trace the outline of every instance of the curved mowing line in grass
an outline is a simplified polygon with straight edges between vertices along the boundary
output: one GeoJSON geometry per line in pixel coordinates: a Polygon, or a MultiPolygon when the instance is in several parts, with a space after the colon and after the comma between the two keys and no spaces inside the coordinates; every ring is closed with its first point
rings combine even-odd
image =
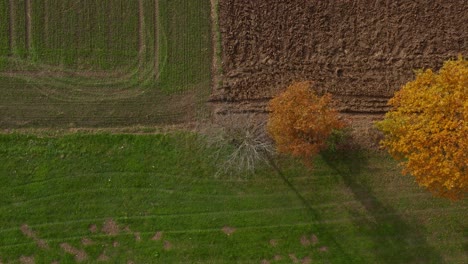
{"type": "MultiPolygon", "coordinates": [[[[32,86],[42,94],[48,97],[59,101],[72,102],[76,101],[89,102],[117,100],[141,96],[145,91],[140,89],[136,90],[131,88],[149,87],[156,80],[154,79],[156,59],[153,55],[150,60],[145,60],[144,67],[141,67],[141,59],[137,58],[133,66],[128,66],[128,72],[120,78],[110,80],[105,78],[97,79],[82,78],[78,77],[59,78],[52,75],[36,76],[18,75],[14,77],[24,80],[32,84],[32,86]],[[103,88],[96,91],[90,90],[90,88],[99,88],[103,88]],[[108,86],[114,86],[111,91],[108,86]],[[73,96],[71,92],[75,93],[73,96]]],[[[24,60],[16,59],[17,69],[32,68],[40,72],[46,72],[71,73],[74,71],[48,65],[41,65],[24,60]]],[[[162,64],[158,69],[158,79],[166,65],[168,54],[162,54],[162,64]]],[[[167,42],[167,36],[165,30],[159,25],[161,35],[158,40],[167,42]]],[[[139,56],[147,57],[146,55],[151,47],[145,45],[145,49],[139,56]]],[[[148,27],[145,35],[151,36],[148,27]]],[[[154,35],[150,40],[154,41],[154,35]]],[[[167,53],[167,50],[162,51],[167,53]]]]}
{"type": "Polygon", "coordinates": [[[84,89],[80,86],[76,85],[57,84],[56,82],[61,79],[53,79],[52,77],[44,76],[39,77],[23,76],[17,76],[28,82],[32,83],[32,86],[42,94],[46,96],[60,101],[71,102],[77,101],[86,102],[106,101],[130,98],[138,96],[144,93],[146,90],[138,89],[130,89],[137,87],[147,86],[150,81],[152,81],[152,69],[150,68],[144,70],[143,75],[139,72],[135,71],[135,75],[133,79],[129,79],[117,89],[102,88],[95,92],[89,90],[90,87],[84,89]],[[137,75],[145,77],[141,82],[136,81],[137,75]],[[75,92],[76,96],[72,96],[71,92],[75,92]],[[55,86],[55,89],[51,88],[55,86]]]}

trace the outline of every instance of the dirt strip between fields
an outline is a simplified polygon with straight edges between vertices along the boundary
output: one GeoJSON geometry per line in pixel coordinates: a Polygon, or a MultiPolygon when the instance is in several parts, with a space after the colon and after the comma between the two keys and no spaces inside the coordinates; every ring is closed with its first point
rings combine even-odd
{"type": "Polygon", "coordinates": [[[221,78],[220,74],[221,66],[221,62],[219,57],[220,53],[220,46],[218,42],[219,33],[218,12],[218,0],[210,0],[211,6],[211,12],[212,44],[212,62],[211,69],[212,95],[217,95],[221,78]]]}

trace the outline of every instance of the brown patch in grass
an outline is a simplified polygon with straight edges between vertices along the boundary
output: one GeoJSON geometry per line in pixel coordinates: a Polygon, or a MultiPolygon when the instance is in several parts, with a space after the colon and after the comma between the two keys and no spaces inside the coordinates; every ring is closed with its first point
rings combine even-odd
{"type": "Polygon", "coordinates": [[[270,245],[274,247],[276,247],[278,244],[278,240],[274,239],[271,239],[269,242],[270,245]]]}
{"type": "Polygon", "coordinates": [[[90,228],[88,228],[91,233],[95,233],[99,230],[98,229],[97,225],[93,224],[88,227],[90,228]]]}
{"type": "Polygon", "coordinates": [[[132,261],[128,261],[127,264],[136,264],[132,261]]]}
{"type": "Polygon", "coordinates": [[[32,230],[27,224],[23,224],[20,228],[21,232],[26,236],[29,238],[35,238],[36,236],[36,235],[32,230]]]}
{"type": "Polygon", "coordinates": [[[120,229],[118,225],[115,221],[111,219],[107,219],[104,223],[103,227],[102,228],[102,232],[110,236],[114,236],[119,234],[120,233],[120,229]]]}
{"type": "Polygon", "coordinates": [[[59,264],[59,261],[54,261],[52,262],[50,263],[52,264],[59,264]]]}
{"type": "Polygon", "coordinates": [[[20,263],[23,264],[35,264],[35,260],[33,256],[21,256],[19,260],[20,263]]]}
{"type": "Polygon", "coordinates": [[[324,246],[323,246],[319,248],[319,251],[322,252],[327,252],[328,251],[328,247],[324,246]]]}
{"type": "Polygon", "coordinates": [[[172,243],[168,241],[164,241],[164,247],[163,245],[164,250],[171,250],[173,247],[172,243]]]}
{"type": "Polygon", "coordinates": [[[225,234],[229,236],[233,234],[236,230],[235,228],[227,226],[224,226],[222,229],[222,230],[225,234]]]}
{"type": "Polygon", "coordinates": [[[289,256],[293,263],[299,263],[299,259],[294,255],[296,254],[289,254],[289,256]]]}
{"type": "Polygon", "coordinates": [[[310,264],[312,261],[313,260],[309,257],[304,257],[301,262],[301,264],[310,264]]]}
{"type": "Polygon", "coordinates": [[[261,264],[270,264],[270,261],[269,261],[265,259],[264,258],[261,262],[261,264]]]}
{"type": "Polygon", "coordinates": [[[23,224],[20,228],[21,231],[25,236],[34,240],[39,248],[44,249],[49,249],[49,247],[48,243],[44,240],[39,238],[35,232],[26,224],[23,224]]]}
{"type": "Polygon", "coordinates": [[[81,241],[82,245],[87,246],[92,245],[95,243],[90,239],[85,237],[81,239],[81,241]]]}
{"type": "Polygon", "coordinates": [[[275,255],[274,258],[275,261],[279,261],[283,259],[284,258],[280,255],[275,255]]]}
{"type": "Polygon", "coordinates": [[[83,250],[78,249],[74,247],[67,243],[61,243],[60,246],[65,252],[71,254],[75,256],[75,261],[77,262],[81,262],[85,261],[88,257],[87,253],[83,250]]]}
{"type": "Polygon", "coordinates": [[[318,239],[316,235],[314,234],[312,234],[311,237],[311,241],[312,245],[316,245],[318,243],[318,239]]]}
{"type": "Polygon", "coordinates": [[[49,246],[47,242],[43,239],[36,239],[35,241],[39,248],[44,249],[49,249],[49,246]]]}
{"type": "Polygon", "coordinates": [[[126,226],[125,227],[123,230],[128,233],[132,233],[132,231],[128,225],[126,226]]]}
{"type": "Polygon", "coordinates": [[[162,240],[161,239],[163,235],[163,232],[161,231],[157,231],[153,237],[150,239],[156,241],[162,240]]]}
{"type": "Polygon", "coordinates": [[[306,247],[311,245],[311,241],[306,237],[308,236],[303,235],[300,239],[300,243],[304,246],[306,247]]]}
{"type": "Polygon", "coordinates": [[[113,244],[114,249],[115,248],[119,246],[119,242],[118,241],[114,241],[113,244]]]}
{"type": "Polygon", "coordinates": [[[106,262],[110,260],[110,259],[106,254],[105,252],[104,252],[100,254],[97,260],[98,261],[102,262],[106,262]]]}

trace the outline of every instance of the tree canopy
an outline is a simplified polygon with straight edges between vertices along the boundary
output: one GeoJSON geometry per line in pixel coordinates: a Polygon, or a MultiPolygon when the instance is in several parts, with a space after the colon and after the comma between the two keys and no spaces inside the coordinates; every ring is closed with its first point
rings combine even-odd
{"type": "Polygon", "coordinates": [[[419,184],[425,187],[436,195],[454,200],[463,198],[468,189],[468,62],[460,56],[457,60],[446,61],[438,73],[431,70],[418,71],[415,80],[409,82],[401,88],[389,102],[392,108],[385,116],[384,120],[377,124],[378,128],[384,133],[385,137],[381,143],[389,152],[392,156],[400,160],[405,172],[411,174],[419,184]]]}
{"type": "Polygon", "coordinates": [[[288,89],[271,100],[269,105],[270,115],[267,127],[269,133],[275,141],[278,152],[290,154],[301,158],[309,164],[312,157],[320,151],[327,147],[327,140],[334,130],[344,128],[344,123],[339,119],[337,111],[333,108],[331,95],[318,96],[310,87],[310,82],[297,82],[289,86],[288,89]]]}

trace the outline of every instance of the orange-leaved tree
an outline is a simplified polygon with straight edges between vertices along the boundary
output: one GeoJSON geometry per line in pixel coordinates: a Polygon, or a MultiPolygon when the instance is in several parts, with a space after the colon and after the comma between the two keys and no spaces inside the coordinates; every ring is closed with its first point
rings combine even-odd
{"type": "Polygon", "coordinates": [[[425,187],[437,196],[445,197],[454,200],[463,198],[468,189],[468,62],[460,56],[457,60],[446,61],[438,73],[428,70],[418,72],[415,80],[409,82],[401,88],[389,102],[392,108],[385,116],[384,120],[377,123],[377,127],[384,133],[385,137],[381,145],[389,150],[389,154],[402,161],[404,172],[413,175],[421,186],[425,187]]]}
{"type": "Polygon", "coordinates": [[[344,128],[344,123],[339,119],[338,112],[334,109],[331,94],[326,94],[323,96],[319,96],[312,90],[309,82],[296,82],[289,86],[287,90],[278,95],[270,101],[269,107],[270,113],[267,129],[276,144],[278,153],[283,153],[302,158],[306,164],[311,165],[311,161],[314,155],[327,148],[327,141],[334,130],[338,130],[344,128]]]}

